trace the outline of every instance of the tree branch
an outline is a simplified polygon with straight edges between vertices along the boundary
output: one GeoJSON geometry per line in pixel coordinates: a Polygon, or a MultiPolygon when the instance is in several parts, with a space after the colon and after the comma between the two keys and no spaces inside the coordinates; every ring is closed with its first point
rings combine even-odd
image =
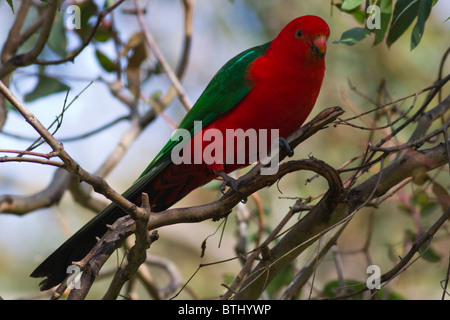
{"type": "MultiPolygon", "coordinates": [[[[259,297],[267,285],[280,270],[302,252],[316,237],[326,231],[350,217],[370,200],[386,193],[390,189],[405,179],[414,175],[416,171],[429,171],[443,165],[450,159],[447,151],[450,140],[434,148],[421,151],[409,151],[394,161],[387,167],[347,192],[345,197],[335,208],[328,206],[321,209],[317,206],[283,237],[279,242],[270,252],[270,261],[262,261],[253,271],[234,298],[239,299],[255,299],[259,297]],[[328,221],[323,220],[323,216],[331,217],[328,221]]],[[[447,102],[443,101],[434,110],[442,111],[442,106],[448,109],[447,102]]],[[[229,298],[229,292],[224,297],[229,298]]],[[[430,118],[430,114],[424,117],[430,118]]]]}
{"type": "Polygon", "coordinates": [[[146,212],[142,215],[138,215],[132,219],[136,222],[135,236],[136,236],[135,244],[129,251],[127,255],[127,265],[118,269],[106,293],[103,298],[105,300],[115,300],[118,296],[125,282],[132,278],[132,277],[137,271],[141,264],[145,263],[146,257],[146,251],[150,246],[158,237],[156,230],[151,236],[147,231],[148,220],[151,214],[150,204],[149,199],[147,194],[142,194],[142,206],[146,212]]]}
{"type": "MultiPolygon", "coordinates": [[[[313,159],[293,161],[281,165],[279,170],[275,175],[269,176],[259,174],[261,166],[255,166],[249,173],[238,180],[239,192],[229,191],[220,199],[210,204],[188,208],[173,209],[151,214],[148,219],[147,230],[153,230],[162,226],[185,222],[190,223],[203,221],[209,219],[219,219],[225,215],[238,203],[244,198],[250,195],[260,189],[273,184],[287,174],[299,170],[312,170],[326,174],[327,170],[332,170],[332,168],[317,160],[313,159]]],[[[84,259],[77,264],[85,268],[81,280],[81,284],[82,290],[78,289],[79,293],[74,293],[71,298],[76,299],[83,299],[98,274],[100,268],[107,259],[106,255],[114,253],[113,248],[117,248],[126,237],[136,231],[136,223],[130,222],[131,218],[125,219],[121,217],[111,228],[84,259]],[[116,224],[120,221],[126,226],[118,228],[116,224]]],[[[309,123],[297,131],[288,141],[292,141],[290,146],[295,146],[308,137],[336,119],[343,111],[338,107],[334,107],[326,110],[321,113],[309,123]]],[[[117,292],[118,285],[114,285],[114,289],[104,297],[113,297],[117,292]]],[[[138,215],[135,220],[139,220],[138,215]]]]}
{"type": "MultiPolygon", "coordinates": [[[[79,280],[79,289],[71,290],[67,300],[81,300],[85,298],[98,274],[103,265],[123,241],[124,240],[135,231],[135,221],[130,216],[126,216],[119,219],[112,225],[110,229],[98,242],[88,255],[89,259],[83,259],[81,263],[82,263],[83,272],[79,280]]],[[[66,282],[64,281],[61,286],[66,287],[66,282]]]]}
{"type": "Polygon", "coordinates": [[[53,178],[47,188],[40,192],[29,196],[6,195],[0,196],[0,212],[10,213],[11,214],[22,215],[34,210],[51,206],[59,202],[62,196],[69,184],[72,178],[71,174],[65,170],[57,169],[53,178]]]}
{"type": "Polygon", "coordinates": [[[93,186],[94,190],[102,194],[114,202],[123,210],[128,213],[132,213],[139,210],[136,205],[127,200],[120,194],[110,187],[104,179],[98,176],[91,174],[83,169],[64,149],[61,143],[58,142],[48,131],[36,117],[32,114],[20,100],[15,97],[7,87],[0,81],[0,91],[22,115],[25,119],[39,134],[53,150],[54,154],[60,158],[63,161],[65,169],[75,176],[93,186]]]}

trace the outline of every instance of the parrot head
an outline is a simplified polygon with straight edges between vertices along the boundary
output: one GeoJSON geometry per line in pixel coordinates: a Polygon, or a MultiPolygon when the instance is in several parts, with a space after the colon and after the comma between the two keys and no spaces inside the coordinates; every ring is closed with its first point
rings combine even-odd
{"type": "Polygon", "coordinates": [[[320,62],[324,58],[326,51],[326,42],[330,34],[330,30],[326,22],[320,17],[312,15],[307,15],[296,18],[286,25],[279,34],[273,41],[271,47],[275,50],[282,50],[283,54],[278,56],[284,56],[287,58],[293,58],[298,61],[304,61],[310,63],[314,61],[320,62]]]}

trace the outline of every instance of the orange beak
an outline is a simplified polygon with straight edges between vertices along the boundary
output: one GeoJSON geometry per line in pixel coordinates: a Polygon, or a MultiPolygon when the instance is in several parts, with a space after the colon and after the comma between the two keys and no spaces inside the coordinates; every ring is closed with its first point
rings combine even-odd
{"type": "Polygon", "coordinates": [[[323,57],[326,51],[326,43],[327,39],[326,36],[322,35],[318,37],[312,42],[312,49],[313,53],[321,58],[323,57]]]}

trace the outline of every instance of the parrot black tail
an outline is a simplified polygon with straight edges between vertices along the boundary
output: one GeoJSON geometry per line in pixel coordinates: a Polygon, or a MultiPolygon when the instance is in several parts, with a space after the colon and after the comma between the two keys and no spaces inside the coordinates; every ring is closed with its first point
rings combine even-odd
{"type": "Polygon", "coordinates": [[[101,237],[108,231],[106,224],[113,224],[119,218],[126,214],[117,206],[111,204],[96,216],[82,228],[66,241],[33,271],[30,276],[36,278],[47,277],[39,284],[41,291],[47,290],[61,283],[72,272],[68,272],[68,268],[74,261],[78,261],[85,257],[95,245],[97,241],[96,237],[101,237]]]}
{"type": "MultiPolygon", "coordinates": [[[[189,167],[185,169],[180,165],[176,165],[170,166],[170,156],[165,159],[163,159],[148,172],[137,180],[129,189],[122,194],[125,198],[139,205],[142,192],[146,192],[151,200],[152,208],[152,212],[158,212],[166,209],[181,199],[191,191],[206,183],[215,177],[204,166],[189,167]],[[158,188],[154,188],[155,181],[158,188]]],[[[40,289],[43,291],[51,288],[59,284],[66,279],[68,275],[74,273],[67,268],[77,261],[83,259],[95,245],[97,241],[96,237],[102,237],[108,229],[107,224],[111,225],[119,218],[125,215],[125,212],[113,203],[112,203],[96,216],[64,243],[55,251],[32,272],[30,276],[35,278],[46,277],[40,284],[40,289]]]]}

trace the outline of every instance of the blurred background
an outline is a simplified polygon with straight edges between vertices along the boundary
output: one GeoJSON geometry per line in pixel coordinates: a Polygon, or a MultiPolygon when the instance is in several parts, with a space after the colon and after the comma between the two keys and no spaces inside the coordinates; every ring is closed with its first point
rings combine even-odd
{"type": "MultiPolygon", "coordinates": [[[[410,51],[410,31],[406,33],[388,49],[385,42],[373,47],[371,37],[351,46],[335,43],[344,31],[361,25],[349,15],[341,13],[327,1],[270,0],[195,0],[193,43],[187,69],[182,82],[190,101],[194,102],[218,69],[228,60],[245,49],[272,40],[291,19],[308,14],[320,15],[329,24],[331,31],[326,59],[327,68],[321,92],[310,119],[325,108],[337,105],[344,107],[346,118],[374,107],[371,102],[351,89],[351,84],[361,93],[374,99],[382,79],[392,98],[397,99],[414,93],[430,85],[437,79],[441,58],[450,44],[450,21],[444,22],[450,15],[450,1],[440,0],[433,9],[420,45],[410,51]]],[[[92,217],[93,213],[78,206],[67,193],[58,206],[18,216],[0,213],[0,296],[5,299],[32,298],[38,293],[38,280],[28,276],[40,262],[92,217]]],[[[316,271],[312,296],[316,298],[327,283],[337,278],[337,258],[345,278],[365,282],[367,261],[362,249],[371,230],[369,252],[373,263],[379,265],[382,272],[389,270],[398,256],[404,253],[407,231],[415,228],[410,215],[406,214],[395,201],[386,201],[377,209],[365,209],[357,214],[339,240],[334,255],[328,255],[316,271]]],[[[235,256],[236,236],[236,219],[233,213],[227,222],[220,246],[221,228],[216,233],[219,223],[212,222],[166,227],[159,230],[160,238],[150,249],[149,254],[168,258],[177,265],[184,282],[195,272],[199,264],[224,260],[235,256]],[[200,258],[202,241],[210,235],[204,257],[200,258]]],[[[95,81],[78,98],[65,114],[63,123],[55,137],[61,139],[76,136],[97,128],[127,113],[126,107],[112,96],[103,81],[95,81]]],[[[440,281],[444,279],[449,259],[448,226],[446,235],[434,238],[433,249],[440,258],[434,262],[419,260],[387,286],[394,292],[405,299],[440,299],[442,295],[440,281]]],[[[165,118],[159,117],[135,141],[122,161],[107,178],[108,183],[121,193],[131,185],[170,137],[174,127],[165,118]]],[[[365,150],[369,133],[345,126],[329,127],[295,149],[295,158],[305,158],[311,155],[326,162],[336,168],[365,150]]],[[[180,0],[153,0],[148,7],[145,20],[170,65],[175,66],[182,46],[183,30],[183,8],[180,0]]],[[[278,185],[259,192],[266,215],[265,224],[272,229],[298,197],[316,196],[323,191],[326,184],[319,179],[304,184],[313,174],[297,173],[284,178],[278,185]]],[[[56,168],[28,163],[0,163],[0,194],[32,194],[45,188],[52,178],[56,168]]],[[[107,130],[83,140],[63,143],[66,150],[85,170],[94,171],[104,162],[130,124],[123,121],[107,130]]],[[[110,81],[112,76],[104,71],[94,57],[95,48],[89,46],[74,62],[47,68],[46,73],[63,79],[70,87],[69,102],[92,81],[101,77],[110,81]]],[[[216,298],[225,290],[220,285],[241,269],[238,260],[202,268],[188,285],[197,298],[216,298]]],[[[37,135],[17,112],[9,112],[4,131],[10,135],[0,134],[0,149],[26,149],[32,141],[10,137],[14,135],[36,139],[37,135]]],[[[62,92],[27,103],[30,110],[47,126],[62,110],[66,93],[62,92]]],[[[10,88],[21,99],[35,87],[37,67],[31,66],[17,71],[12,78],[10,88]]],[[[135,16],[122,12],[123,8],[132,8],[132,1],[126,1],[114,14],[120,38],[124,41],[140,29],[135,16]]],[[[186,206],[210,202],[220,196],[215,188],[204,188],[193,192],[176,206],[186,206]]],[[[142,86],[143,95],[149,96],[166,91],[170,83],[164,73],[153,77],[142,86]]],[[[0,33],[0,46],[4,43],[14,16],[6,1],[0,1],[0,17],[3,27],[0,33]]],[[[176,98],[164,112],[166,117],[178,124],[186,111],[176,98]]],[[[88,297],[94,299],[102,296],[108,281],[97,281],[88,297]]],[[[67,39],[68,50],[79,47],[79,39],[74,36],[67,39]]],[[[297,259],[297,267],[306,261],[312,252],[312,248],[297,259]]],[[[104,43],[100,48],[104,53],[115,52],[112,43],[104,43]]],[[[155,269],[155,276],[162,285],[167,281],[163,273],[155,269]]],[[[256,210],[255,202],[250,200],[246,206],[249,211],[256,210]]],[[[407,100],[399,105],[404,111],[412,100],[407,100]]],[[[429,218],[431,222],[441,212],[436,209],[429,218]]],[[[450,63],[446,64],[443,75],[450,73],[450,63]]],[[[448,84],[443,93],[444,98],[450,93],[448,84]]],[[[114,268],[117,259],[110,259],[109,265],[114,268]]],[[[447,191],[450,186],[448,180],[442,182],[447,191]]],[[[192,297],[186,290],[179,297],[192,297]]],[[[41,147],[41,152],[49,152],[49,147],[41,147]]],[[[406,131],[399,138],[408,139],[406,131]]],[[[102,7],[104,1],[95,1],[102,7]]],[[[249,226],[251,233],[257,228],[249,226]]],[[[418,104],[425,98],[420,95],[418,104]]]]}

